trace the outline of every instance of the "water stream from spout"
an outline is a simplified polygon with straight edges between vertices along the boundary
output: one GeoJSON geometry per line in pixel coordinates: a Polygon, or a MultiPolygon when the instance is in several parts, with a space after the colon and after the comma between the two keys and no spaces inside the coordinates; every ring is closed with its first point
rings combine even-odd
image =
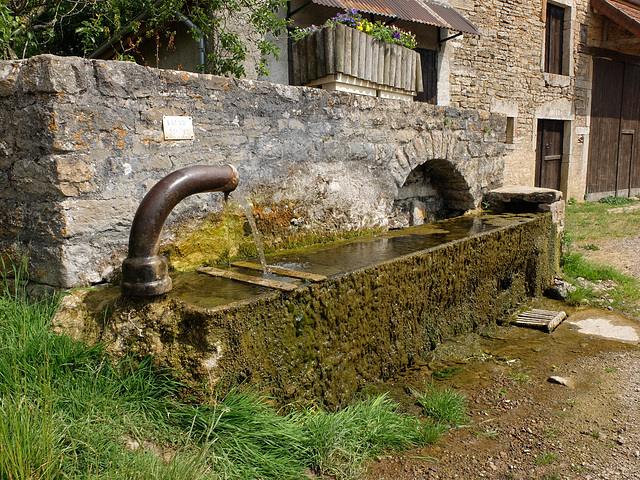
{"type": "Polygon", "coordinates": [[[245,196],[239,195],[238,197],[240,205],[244,211],[246,217],[251,229],[255,246],[256,246],[263,271],[263,273],[268,273],[269,271],[265,256],[259,231],[258,231],[254,216],[253,215],[251,206],[248,202],[245,196]]]}
{"type": "Polygon", "coordinates": [[[227,243],[227,265],[230,266],[231,260],[232,243],[231,240],[231,217],[229,203],[229,192],[225,192],[224,197],[224,216],[223,216],[226,229],[227,243]]]}

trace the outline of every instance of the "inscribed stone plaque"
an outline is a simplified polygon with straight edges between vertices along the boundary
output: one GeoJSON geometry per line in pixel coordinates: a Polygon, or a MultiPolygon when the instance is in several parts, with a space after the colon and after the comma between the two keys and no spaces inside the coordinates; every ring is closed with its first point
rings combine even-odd
{"type": "Polygon", "coordinates": [[[194,138],[193,125],[191,116],[163,116],[163,128],[165,140],[186,140],[194,138]]]}

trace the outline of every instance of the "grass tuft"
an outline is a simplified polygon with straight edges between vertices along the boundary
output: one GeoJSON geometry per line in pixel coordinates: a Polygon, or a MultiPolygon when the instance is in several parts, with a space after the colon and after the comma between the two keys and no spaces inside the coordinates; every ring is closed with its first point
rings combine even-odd
{"type": "Polygon", "coordinates": [[[423,445],[436,440],[445,431],[441,425],[423,421],[416,417],[399,413],[397,404],[392,401],[386,393],[376,397],[367,397],[350,405],[337,413],[329,413],[319,409],[308,410],[302,414],[302,421],[307,437],[307,447],[310,457],[310,465],[315,472],[321,475],[331,475],[338,479],[355,479],[361,475],[368,460],[388,449],[402,450],[410,446],[423,445]]]}
{"type": "Polygon", "coordinates": [[[608,196],[601,199],[597,202],[601,204],[614,205],[626,205],[631,203],[635,203],[638,199],[633,197],[620,197],[608,196]]]}
{"type": "Polygon", "coordinates": [[[425,414],[437,421],[444,422],[452,426],[456,426],[463,425],[467,419],[467,413],[466,396],[450,388],[440,388],[426,383],[423,391],[412,390],[412,394],[416,397],[416,401],[423,409],[425,414]]]}

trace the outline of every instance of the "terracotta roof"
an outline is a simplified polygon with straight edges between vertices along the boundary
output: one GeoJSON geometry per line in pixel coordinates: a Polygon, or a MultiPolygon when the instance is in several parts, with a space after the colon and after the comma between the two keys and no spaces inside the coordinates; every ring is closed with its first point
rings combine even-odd
{"type": "Polygon", "coordinates": [[[592,4],[593,8],[630,32],[636,37],[640,37],[640,2],[629,0],[592,0],[592,4]]]}
{"type": "Polygon", "coordinates": [[[412,0],[311,0],[313,3],[329,7],[335,7],[345,9],[355,9],[361,12],[391,17],[403,20],[432,25],[470,34],[479,35],[477,28],[454,9],[431,2],[412,0]]]}

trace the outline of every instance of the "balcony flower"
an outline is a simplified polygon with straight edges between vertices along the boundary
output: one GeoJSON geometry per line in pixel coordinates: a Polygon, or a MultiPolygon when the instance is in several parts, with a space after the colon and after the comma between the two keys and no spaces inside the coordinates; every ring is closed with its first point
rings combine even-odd
{"type": "Polygon", "coordinates": [[[415,37],[412,33],[394,25],[386,25],[379,21],[373,22],[366,19],[355,9],[348,9],[328,20],[322,25],[318,26],[314,25],[304,28],[296,28],[292,34],[293,40],[297,40],[312,32],[317,31],[326,26],[332,26],[336,24],[342,24],[346,26],[351,27],[368,34],[381,41],[387,43],[400,45],[412,49],[416,49],[416,41],[415,37]]]}

